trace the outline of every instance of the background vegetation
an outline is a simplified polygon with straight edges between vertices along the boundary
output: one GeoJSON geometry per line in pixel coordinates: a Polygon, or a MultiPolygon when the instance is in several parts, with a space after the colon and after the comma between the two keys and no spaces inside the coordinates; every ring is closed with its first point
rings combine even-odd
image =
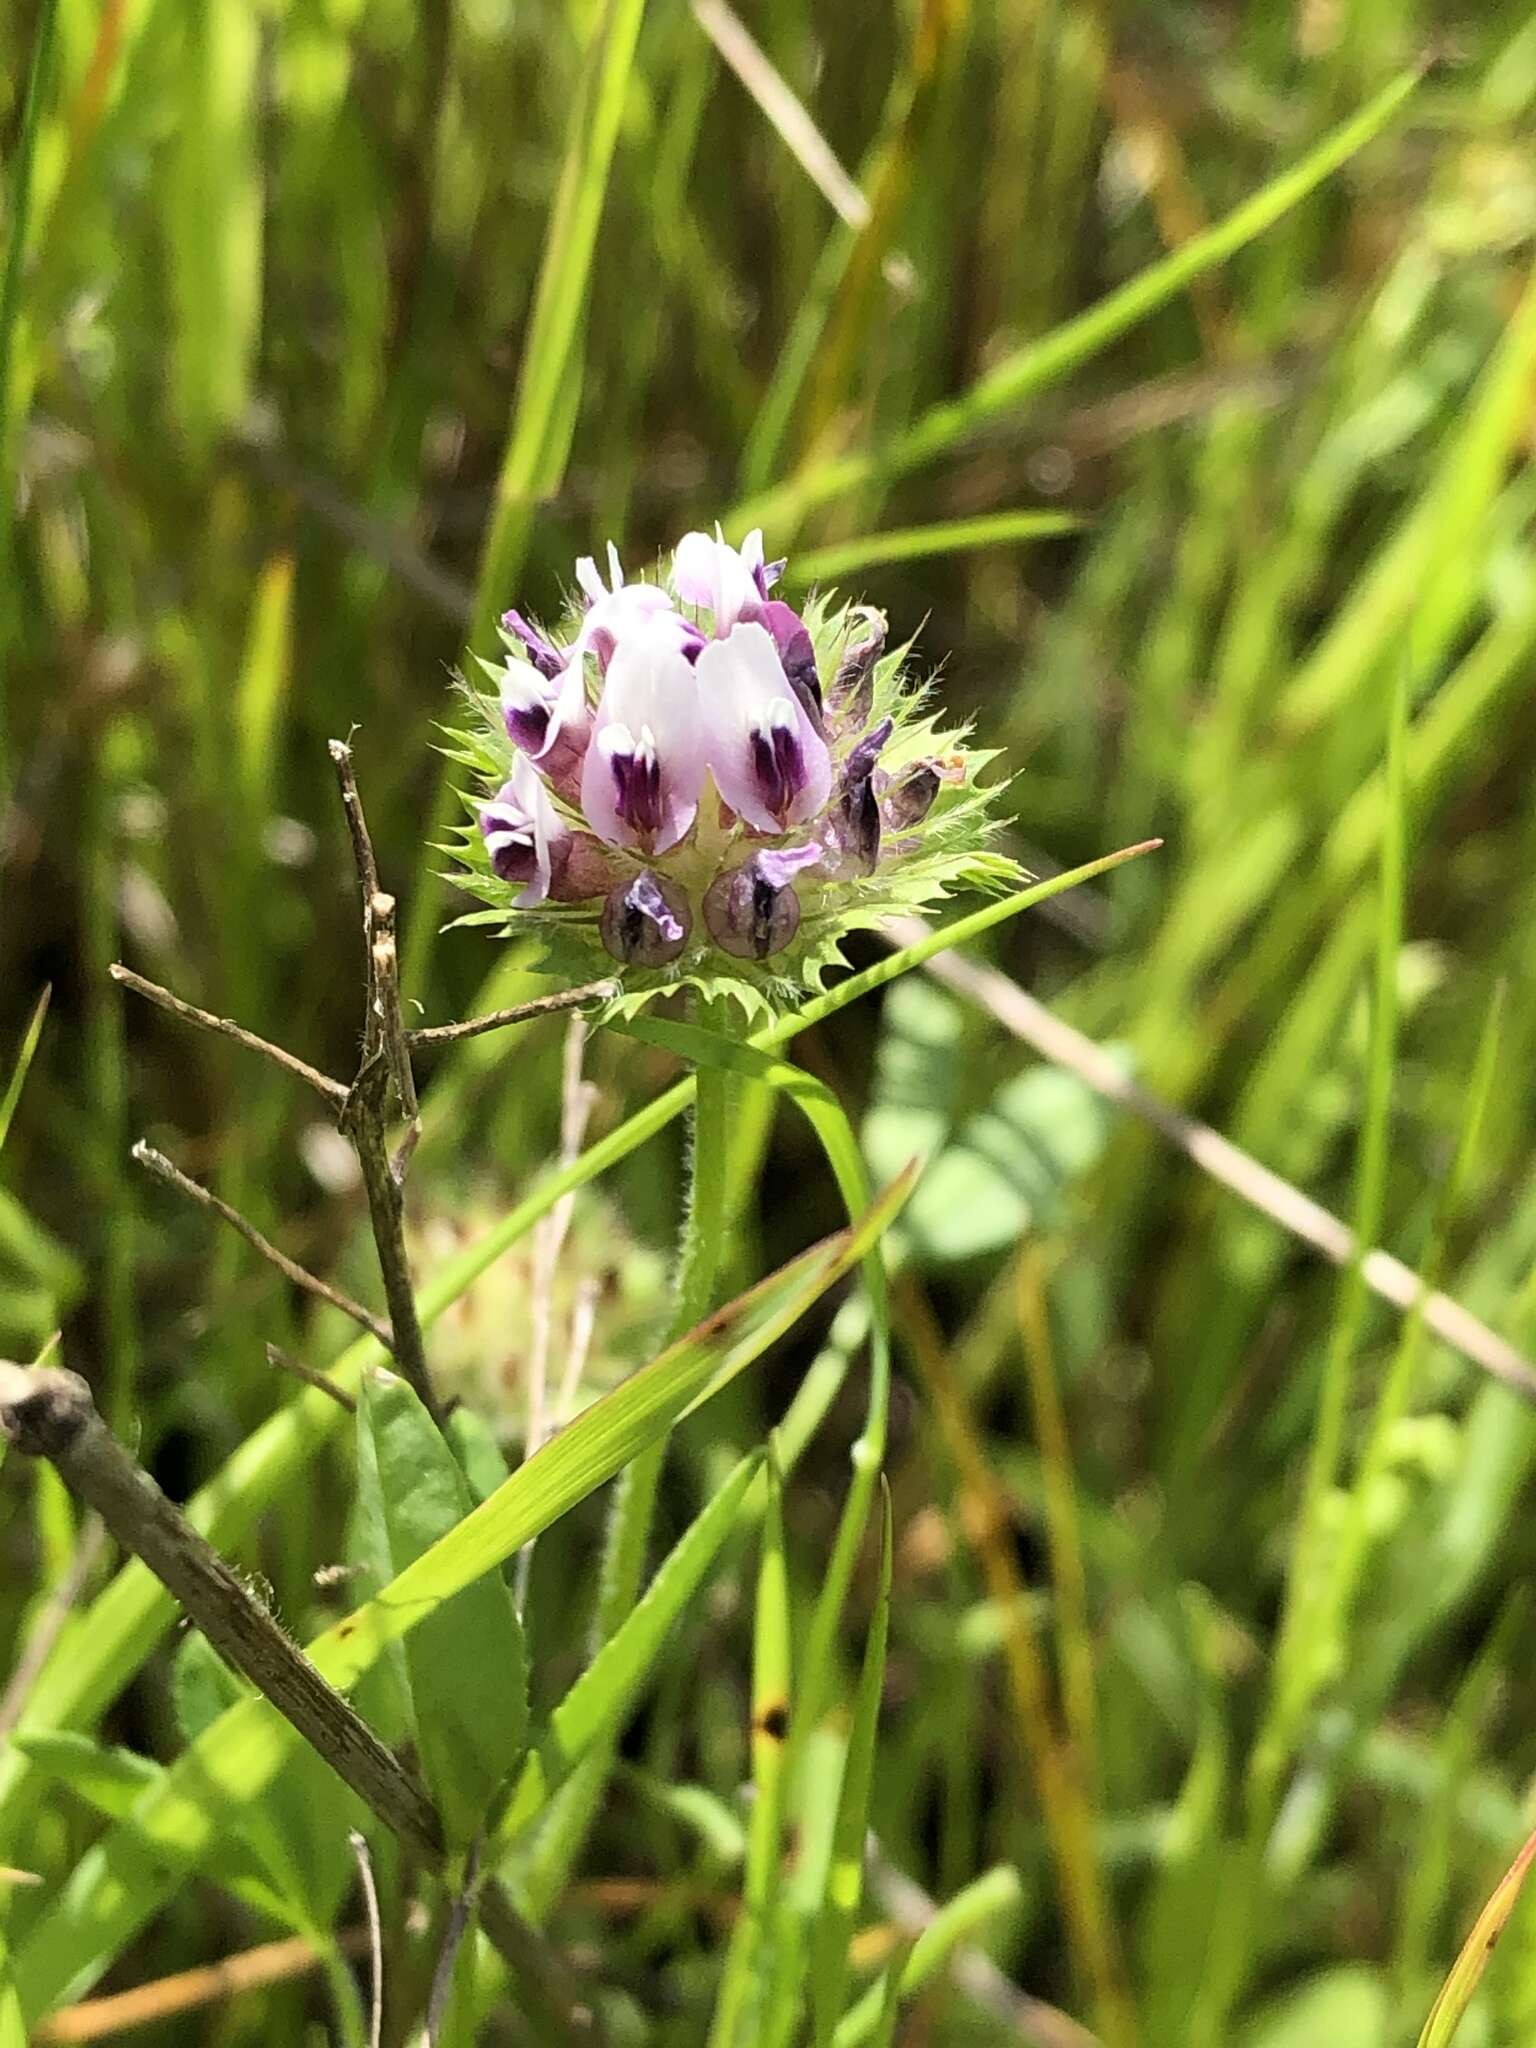
{"type": "MultiPolygon", "coordinates": [[[[432,1023],[537,991],[526,961],[447,917],[434,851],[448,673],[505,603],[553,614],[573,557],[613,537],[636,563],[696,523],[761,513],[770,552],[882,604],[1012,768],[1011,846],[1040,873],[1156,832],[1166,848],[986,940],[996,964],[1184,1108],[1420,1268],[1520,1349],[1536,1348],[1536,700],[1534,23],[1524,1],[1190,0],[781,1],[743,14],[868,202],[840,223],[687,5],[491,0],[31,0],[0,24],[0,135],[15,229],[30,55],[52,21],[0,425],[4,827],[0,999],[7,1062],[44,984],[53,1000],[3,1153],[0,1351],[29,1359],[51,1333],[170,1493],[190,1496],[294,1390],[264,1363],[267,1340],[320,1363],[346,1338],[231,1235],[136,1172],[128,1148],[146,1134],[308,1263],[377,1299],[350,1163],[301,1091],[226,1044],[186,1036],[107,979],[115,958],[343,1073],[355,1054],[362,972],[350,868],[324,741],[350,730],[386,881],[402,898],[405,994],[432,1023]],[[1102,328],[1067,323],[1262,192],[1436,39],[1446,58],[1362,150],[1253,239],[1102,328]],[[964,521],[900,561],[870,537],[964,521]],[[1072,516],[1054,537],[982,522],[1036,509],[1072,516]],[[1407,710],[1396,796],[1385,766],[1394,691],[1407,710]],[[1394,945],[1392,862],[1406,843],[1405,942],[1394,945]],[[1481,1043],[1488,1112],[1465,1144],[1481,1043]]],[[[940,1148],[907,1227],[891,1448],[895,1588],[870,1818],[881,1849],[858,1965],[886,1960],[913,1901],[970,1895],[981,1940],[1017,1986],[1118,2039],[1273,2047],[1412,2042],[1467,1923],[1518,1845],[1535,1752],[1531,1606],[1536,1409],[1447,1347],[1400,1348],[1403,1320],[962,998],[915,975],[796,1042],[862,1127],[876,1173],[940,1148]],[[1054,1755],[1077,1776],[1120,1962],[1097,1968],[1042,1828],[1036,1784],[1054,1755]],[[1299,1524],[1330,1562],[1322,1594],[1286,1570],[1299,1524]],[[1030,1644],[1050,1665],[1052,1734],[1027,1710],[1030,1644]]],[[[610,1993],[623,2038],[702,2040],[739,1876],[756,1552],[741,1540],[680,1621],[580,1861],[548,1875],[547,1926],[610,1993]]],[[[563,1025],[555,1019],[424,1064],[426,1127],[412,1197],[419,1278],[502,1215],[560,1151],[563,1025]]],[[[598,1289],[592,1386],[644,1355],[655,1334],[684,1171],[675,1125],[578,1198],[556,1300],[598,1289]]],[[[337,1609],[315,1572],[344,1556],[353,1462],[344,1434],[228,1520],[229,1547],[302,1639],[337,1609]]],[[[787,1110],[740,1152],[730,1283],[741,1286],[842,1218],[810,1130],[787,1110]]],[[[103,1825],[74,1763],[26,1764],[0,1764],[0,1858],[45,1880],[0,1891],[14,1946],[103,1825]]],[[[61,1584],[105,1585],[57,1485],[12,1459],[0,1484],[0,1638],[21,1648],[61,1584]]],[[[826,1328],[823,1315],[684,1429],[663,1483],[663,1533],[675,1535],[782,1413],[826,1328]]],[[[530,1345],[526,1243],[438,1327],[439,1369],[510,1422],[530,1345]]],[[[174,1640],[151,1629],[65,1721],[164,1761],[199,1717],[174,1640]]],[[[863,1403],[860,1359],[784,1493],[792,1612],[803,1619],[826,1559],[863,1403]]],[[[182,1886],[117,1961],[112,1984],[140,1984],[272,1937],[271,1921],[204,1878],[182,1886]]],[[[337,1975],[302,1975],[154,2024],[163,2043],[350,2038],[337,1975]]],[[[603,1520],[594,1498],[539,1547],[530,1614],[555,1698],[580,1668],[603,1520]]],[[[976,1971],[935,1978],[905,2010],[913,2042],[1075,2039],[976,1971]]],[[[1517,1914],[1460,2040],[1524,2044],[1536,2028],[1536,1917],[1517,1914]]],[[[676,1076],[668,1053],[599,1032],[586,1055],[598,1137],[676,1076]]],[[[313,1925],[357,1922],[343,1820],[299,1850],[313,1925]]],[[[878,1589],[869,1546],[839,1649],[849,1698],[878,1589]]],[[[86,1655],[91,1609],[51,1665],[86,1655]]]]}

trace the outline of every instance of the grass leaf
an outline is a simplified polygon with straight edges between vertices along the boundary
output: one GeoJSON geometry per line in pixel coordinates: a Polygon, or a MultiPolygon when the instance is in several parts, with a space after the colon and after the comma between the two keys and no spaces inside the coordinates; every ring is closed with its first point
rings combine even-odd
{"type": "MultiPolygon", "coordinates": [[[[339,1621],[308,1646],[312,1661],[335,1686],[351,1687],[385,1650],[615,1474],[626,1462],[747,1367],[858,1261],[893,1219],[910,1189],[909,1179],[892,1184],[859,1226],[815,1246],[712,1317],[583,1413],[525,1464],[492,1496],[398,1575],[375,1599],[339,1621]]],[[[228,1812],[260,1797],[299,1743],[296,1734],[264,1699],[252,1698],[226,1712],[137,1805],[129,1821],[88,1850],[16,1960],[24,2010],[34,2017],[84,1992],[174,1887],[204,1858],[228,1812]]]]}

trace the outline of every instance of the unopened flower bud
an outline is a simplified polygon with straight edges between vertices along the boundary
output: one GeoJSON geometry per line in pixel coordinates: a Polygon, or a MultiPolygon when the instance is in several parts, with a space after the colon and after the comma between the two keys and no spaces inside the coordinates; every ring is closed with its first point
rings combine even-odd
{"type": "Polygon", "coordinates": [[[898,771],[883,794],[881,808],[885,823],[893,830],[900,831],[911,829],[927,817],[942,781],[937,763],[923,759],[898,771]]]}
{"type": "Polygon", "coordinates": [[[865,875],[872,874],[880,856],[881,814],[873,783],[879,754],[891,735],[894,726],[889,716],[863,736],[850,751],[837,789],[831,821],[841,865],[848,872],[865,875]]]}
{"type": "Polygon", "coordinates": [[[801,904],[791,878],[802,869],[813,866],[821,857],[821,849],[813,844],[783,851],[761,850],[740,867],[717,876],[704,897],[704,914],[711,936],[722,950],[738,958],[764,959],[787,948],[796,936],[801,918],[801,904]]]}
{"type": "Polygon", "coordinates": [[[534,625],[529,622],[515,609],[509,609],[502,615],[502,627],[505,632],[521,641],[532,665],[540,675],[550,680],[559,678],[567,660],[534,625]]]}
{"type": "Polygon", "coordinates": [[[828,695],[828,708],[839,721],[855,728],[867,720],[873,701],[874,671],[886,644],[886,619],[878,611],[866,610],[863,615],[867,623],[866,633],[845,650],[828,695]]]}
{"type": "Polygon", "coordinates": [[[678,886],[647,870],[613,889],[605,902],[599,923],[602,941],[609,954],[623,964],[650,969],[667,965],[685,949],[691,927],[691,916],[685,894],[678,886]]]}

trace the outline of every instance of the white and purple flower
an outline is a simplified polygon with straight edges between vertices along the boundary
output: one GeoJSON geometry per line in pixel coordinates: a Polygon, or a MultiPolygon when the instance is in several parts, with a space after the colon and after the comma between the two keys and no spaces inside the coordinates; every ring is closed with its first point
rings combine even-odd
{"type": "Polygon", "coordinates": [[[466,753],[498,793],[475,807],[480,832],[466,840],[467,884],[518,927],[536,919],[550,950],[576,970],[591,967],[593,952],[621,963],[635,997],[685,981],[762,999],[794,977],[815,984],[845,932],[938,899],[958,882],[1002,880],[1008,865],[985,853],[989,797],[970,782],[960,735],[941,733],[894,658],[884,660],[885,622],[880,613],[813,600],[802,612],[772,593],[785,564],[767,562],[760,531],[735,548],[719,533],[687,533],[660,575],[628,581],[611,545],[605,578],[591,557],[576,564],[579,603],[564,632],[551,635],[513,609],[505,613],[496,705],[472,693],[478,716],[466,753]]]}

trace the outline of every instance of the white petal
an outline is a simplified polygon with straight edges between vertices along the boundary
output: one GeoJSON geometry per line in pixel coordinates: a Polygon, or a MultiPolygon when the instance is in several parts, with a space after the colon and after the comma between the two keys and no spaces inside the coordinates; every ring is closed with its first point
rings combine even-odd
{"type": "Polygon", "coordinates": [[[579,558],[574,566],[578,583],[589,602],[595,604],[608,594],[594,559],[589,556],[579,558]]]}
{"type": "MultiPolygon", "coordinates": [[[[678,544],[673,558],[672,581],[679,596],[684,602],[711,610],[716,637],[723,637],[736,623],[744,609],[759,600],[760,595],[748,559],[720,538],[712,538],[699,530],[686,534],[678,544]]],[[[761,553],[761,534],[755,536],[761,553]]]]}

